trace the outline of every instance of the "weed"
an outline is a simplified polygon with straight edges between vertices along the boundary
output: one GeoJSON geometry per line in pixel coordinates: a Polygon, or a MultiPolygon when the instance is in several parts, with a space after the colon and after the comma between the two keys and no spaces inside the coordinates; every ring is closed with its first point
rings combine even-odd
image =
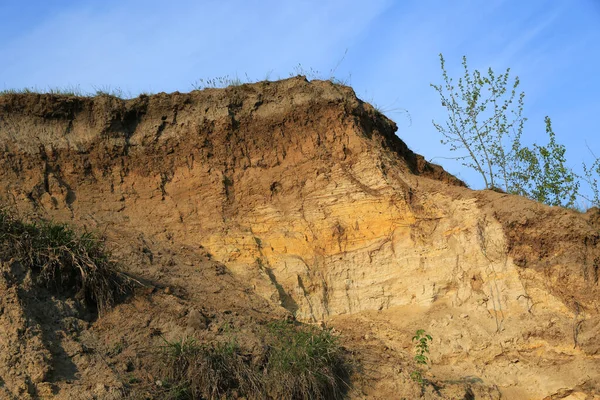
{"type": "Polygon", "coordinates": [[[166,343],[162,347],[166,355],[170,358],[178,358],[183,355],[191,353],[195,353],[200,350],[200,346],[195,339],[191,338],[183,338],[183,339],[170,342],[161,336],[162,340],[166,343]]]}
{"type": "Polygon", "coordinates": [[[0,208],[0,259],[6,261],[14,259],[33,272],[37,283],[60,293],[78,294],[89,304],[95,306],[99,312],[113,305],[116,299],[132,290],[133,280],[117,270],[116,264],[110,260],[110,255],[104,246],[104,242],[88,232],[78,234],[66,225],[49,221],[25,222],[18,219],[5,209],[0,208]]]}
{"type": "Polygon", "coordinates": [[[416,331],[415,335],[411,340],[416,343],[415,346],[415,354],[414,359],[419,368],[411,372],[410,376],[413,381],[417,382],[423,386],[424,380],[422,374],[422,367],[428,365],[429,359],[426,354],[429,354],[429,345],[433,338],[422,329],[416,331]]]}

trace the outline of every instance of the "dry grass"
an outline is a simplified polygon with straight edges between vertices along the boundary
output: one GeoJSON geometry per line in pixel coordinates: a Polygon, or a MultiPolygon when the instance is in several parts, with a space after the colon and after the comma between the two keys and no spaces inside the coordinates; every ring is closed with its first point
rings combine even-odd
{"type": "Polygon", "coordinates": [[[256,369],[251,365],[250,358],[243,354],[241,349],[235,341],[231,340],[225,343],[199,344],[193,339],[189,338],[171,342],[165,341],[163,348],[166,357],[164,363],[161,367],[161,372],[165,379],[163,383],[165,390],[164,396],[172,400],[205,398],[218,399],[237,393],[257,394],[262,392],[261,378],[256,369]]]}
{"type": "Polygon", "coordinates": [[[6,209],[0,209],[0,260],[5,261],[14,260],[31,270],[35,282],[59,293],[77,296],[85,300],[88,305],[94,307],[100,313],[112,306],[117,299],[131,291],[133,281],[124,274],[118,271],[116,264],[112,261],[103,241],[88,232],[79,234],[66,225],[43,220],[41,221],[27,222],[19,219],[6,209]]]}
{"type": "Polygon", "coordinates": [[[342,399],[349,387],[350,366],[336,336],[332,334],[330,330],[284,321],[278,321],[268,325],[268,332],[267,340],[269,347],[266,368],[266,382],[268,392],[275,398],[298,399],[342,399]]]}
{"type": "Polygon", "coordinates": [[[218,342],[207,344],[198,344],[194,339],[184,339],[166,343],[162,348],[163,362],[159,368],[159,374],[164,377],[162,396],[167,399],[176,400],[205,398],[210,399],[233,398],[241,396],[251,399],[343,399],[349,387],[350,366],[337,338],[330,331],[284,321],[279,321],[267,325],[264,337],[265,353],[258,355],[243,351],[235,339],[230,337],[227,342],[218,342]]]}

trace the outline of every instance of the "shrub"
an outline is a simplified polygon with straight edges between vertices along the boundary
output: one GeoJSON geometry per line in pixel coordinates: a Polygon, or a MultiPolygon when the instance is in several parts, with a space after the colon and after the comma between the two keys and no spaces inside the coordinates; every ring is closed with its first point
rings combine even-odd
{"type": "Polygon", "coordinates": [[[100,312],[113,305],[116,299],[132,290],[132,280],[117,269],[102,241],[89,232],[78,234],[66,225],[47,221],[27,222],[20,220],[5,209],[0,209],[0,257],[1,261],[16,260],[25,267],[32,270],[35,282],[59,293],[80,294],[89,305],[93,305],[100,312]]]}

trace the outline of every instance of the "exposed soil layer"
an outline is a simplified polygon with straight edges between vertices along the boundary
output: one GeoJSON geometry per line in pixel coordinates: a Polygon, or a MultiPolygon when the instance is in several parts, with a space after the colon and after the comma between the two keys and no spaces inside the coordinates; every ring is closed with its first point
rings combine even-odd
{"type": "Polygon", "coordinates": [[[76,299],[54,296],[32,286],[16,263],[3,263],[0,288],[0,398],[119,398],[125,395],[161,398],[152,352],[162,341],[190,335],[207,342],[223,339],[223,327],[233,325],[251,353],[260,354],[255,327],[277,318],[290,318],[334,327],[359,366],[350,398],[440,398],[591,399],[600,397],[600,293],[598,279],[600,260],[598,209],[583,213],[545,206],[517,196],[488,191],[473,191],[447,172],[411,151],[396,134],[397,125],[354,96],[352,88],[300,78],[191,92],[143,96],[127,101],[108,96],[85,98],[30,94],[0,96],[0,196],[3,202],[24,214],[49,218],[105,233],[125,270],[145,284],[135,296],[97,318],[80,310],[76,299]],[[431,366],[423,371],[424,387],[409,378],[414,369],[412,335],[421,328],[432,334],[431,366]]]}

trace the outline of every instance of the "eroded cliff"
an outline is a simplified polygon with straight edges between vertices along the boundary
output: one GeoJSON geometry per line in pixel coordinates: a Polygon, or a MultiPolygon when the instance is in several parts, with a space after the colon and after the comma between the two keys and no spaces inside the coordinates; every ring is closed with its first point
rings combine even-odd
{"type": "MultiPolygon", "coordinates": [[[[440,382],[463,382],[490,396],[510,398],[561,398],[599,395],[600,364],[599,227],[595,209],[585,214],[544,206],[520,197],[488,191],[472,191],[454,177],[410,151],[396,135],[396,125],[357,98],[349,87],[299,78],[193,92],[144,96],[126,101],[107,96],[83,98],[28,94],[0,96],[0,194],[4,201],[22,210],[104,231],[117,243],[125,237],[205,254],[226,265],[236,279],[276,305],[280,305],[303,321],[332,323],[374,369],[361,390],[368,396],[384,398],[406,392],[408,371],[401,367],[411,356],[411,336],[418,327],[433,334],[431,374],[440,382]]],[[[134,265],[132,269],[153,279],[169,280],[169,265],[143,271],[134,265]]],[[[183,279],[175,283],[192,292],[200,289],[183,279]]],[[[171,266],[184,275],[186,266],[171,266]]]]}

